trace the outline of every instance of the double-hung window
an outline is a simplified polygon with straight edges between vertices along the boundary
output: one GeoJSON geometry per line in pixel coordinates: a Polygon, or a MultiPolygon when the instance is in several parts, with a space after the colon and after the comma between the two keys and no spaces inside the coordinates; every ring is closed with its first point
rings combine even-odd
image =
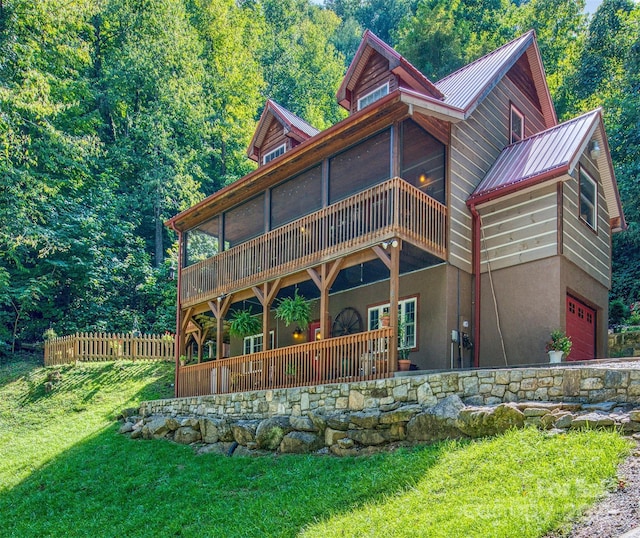
{"type": "Polygon", "coordinates": [[[590,177],[581,166],[579,174],[579,196],[580,218],[595,231],[597,228],[597,185],[594,179],[590,177]]]}
{"type": "MultiPolygon", "coordinates": [[[[257,334],[245,337],[243,341],[243,352],[245,355],[259,352],[263,350],[263,333],[257,334]]],[[[270,339],[270,349],[273,349],[274,345],[274,331],[270,331],[269,335],[270,339]]]]}
{"type": "MultiPolygon", "coordinates": [[[[404,330],[400,332],[398,346],[400,348],[407,348],[414,349],[417,345],[417,297],[412,297],[398,301],[398,310],[399,320],[404,330]],[[405,342],[400,341],[403,337],[405,342]]],[[[368,330],[374,330],[380,328],[382,315],[389,313],[390,304],[382,304],[368,308],[368,330]]]]}

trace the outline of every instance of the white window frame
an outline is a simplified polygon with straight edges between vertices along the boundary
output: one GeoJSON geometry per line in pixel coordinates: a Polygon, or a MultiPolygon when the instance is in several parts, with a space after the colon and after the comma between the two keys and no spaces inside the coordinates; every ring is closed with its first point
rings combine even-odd
{"type": "Polygon", "coordinates": [[[272,150],[267,153],[263,156],[263,165],[273,160],[286,152],[286,143],[285,143],[272,150]]]}
{"type": "MultiPolygon", "coordinates": [[[[417,331],[418,323],[417,296],[407,298],[398,301],[398,309],[399,319],[405,320],[405,325],[408,338],[407,347],[412,350],[417,349],[417,331]]],[[[390,303],[369,307],[368,311],[367,319],[368,323],[368,330],[375,330],[380,328],[379,321],[383,314],[389,314],[390,303]]],[[[398,342],[398,348],[400,349],[400,342],[398,342]]]]}
{"type": "Polygon", "coordinates": [[[510,107],[510,121],[509,125],[510,141],[511,144],[521,141],[524,137],[525,127],[525,117],[523,113],[519,111],[515,105],[511,104],[510,107]],[[520,121],[520,132],[516,133],[514,130],[514,116],[518,117],[520,121]]]}
{"type": "Polygon", "coordinates": [[[579,219],[595,231],[597,231],[598,209],[598,187],[597,183],[581,166],[579,170],[579,183],[578,187],[579,195],[579,219]],[[593,190],[593,200],[590,200],[583,189],[584,181],[590,184],[593,190]],[[589,215],[583,216],[583,203],[590,210],[592,223],[590,222],[589,215]]]}
{"type": "Polygon", "coordinates": [[[359,98],[357,102],[357,111],[361,110],[374,102],[389,94],[389,82],[386,82],[378,87],[359,98]]]}
{"type": "MultiPolygon", "coordinates": [[[[243,354],[245,355],[259,352],[263,350],[263,333],[260,333],[244,337],[243,342],[243,354]]],[[[274,332],[273,330],[269,332],[270,340],[270,349],[274,349],[274,332]]]]}

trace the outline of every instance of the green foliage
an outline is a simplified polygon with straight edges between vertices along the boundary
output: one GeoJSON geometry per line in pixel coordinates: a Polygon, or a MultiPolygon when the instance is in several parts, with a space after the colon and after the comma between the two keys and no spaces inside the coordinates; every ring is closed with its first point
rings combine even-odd
{"type": "Polygon", "coordinates": [[[609,325],[612,327],[620,326],[623,322],[630,314],[630,310],[622,300],[618,298],[610,302],[609,309],[609,325]]]}
{"type": "Polygon", "coordinates": [[[551,332],[549,343],[546,344],[546,351],[562,351],[565,359],[569,356],[572,346],[571,337],[567,336],[565,332],[560,330],[555,330],[551,332]]]}
{"type": "Polygon", "coordinates": [[[251,307],[250,309],[234,310],[231,314],[229,324],[229,331],[230,335],[242,338],[260,333],[262,329],[261,321],[257,317],[253,315],[251,307]]]}
{"type": "Polygon", "coordinates": [[[298,294],[298,290],[296,289],[293,297],[284,297],[280,299],[275,314],[276,318],[282,320],[287,327],[295,323],[301,330],[305,331],[308,327],[311,320],[311,307],[309,302],[302,296],[298,294]]]}

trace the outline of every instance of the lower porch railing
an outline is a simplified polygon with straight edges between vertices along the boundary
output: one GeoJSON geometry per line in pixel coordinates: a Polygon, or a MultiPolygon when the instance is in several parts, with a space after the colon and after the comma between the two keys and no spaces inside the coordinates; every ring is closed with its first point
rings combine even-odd
{"type": "Polygon", "coordinates": [[[178,396],[183,397],[313,385],[318,384],[346,382],[389,377],[393,372],[388,353],[393,333],[393,328],[383,328],[376,330],[312,342],[246,355],[180,367],[178,382],[178,396]]]}

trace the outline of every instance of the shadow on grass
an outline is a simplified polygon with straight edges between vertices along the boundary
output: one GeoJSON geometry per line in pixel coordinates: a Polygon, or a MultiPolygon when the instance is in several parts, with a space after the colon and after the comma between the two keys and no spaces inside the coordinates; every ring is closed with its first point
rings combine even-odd
{"type": "Polygon", "coordinates": [[[11,536],[89,536],[112,537],[207,536],[236,537],[295,536],[305,525],[383,498],[413,486],[440,457],[440,448],[403,451],[358,459],[306,456],[290,456],[251,458],[228,458],[211,454],[196,457],[191,448],[163,441],[135,441],[116,433],[115,427],[111,427],[75,445],[0,497],[0,511],[3,515],[4,529],[11,536]]]}
{"type": "Polygon", "coordinates": [[[154,377],[162,378],[146,390],[148,396],[141,395],[142,399],[166,398],[174,395],[171,387],[172,377],[172,366],[162,362],[124,361],[99,363],[83,363],[76,365],[64,365],[39,369],[35,368],[27,372],[25,376],[28,386],[28,390],[20,399],[20,405],[29,405],[46,398],[60,397],[66,394],[80,395],[79,401],[85,404],[89,404],[95,396],[107,387],[115,386],[124,381],[135,382],[154,377]],[[47,393],[46,386],[47,382],[52,382],[52,390],[47,393]]]}

